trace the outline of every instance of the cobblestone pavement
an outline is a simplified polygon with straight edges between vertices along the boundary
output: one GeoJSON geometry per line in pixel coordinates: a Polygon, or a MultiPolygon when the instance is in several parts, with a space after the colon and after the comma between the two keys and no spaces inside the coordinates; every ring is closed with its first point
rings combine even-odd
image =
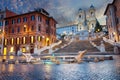
{"type": "Polygon", "coordinates": [[[62,64],[58,65],[52,64],[0,64],[0,80],[120,80],[120,58],[115,60],[110,60],[96,63],[90,62],[91,63],[84,62],[80,64],[62,64]]]}

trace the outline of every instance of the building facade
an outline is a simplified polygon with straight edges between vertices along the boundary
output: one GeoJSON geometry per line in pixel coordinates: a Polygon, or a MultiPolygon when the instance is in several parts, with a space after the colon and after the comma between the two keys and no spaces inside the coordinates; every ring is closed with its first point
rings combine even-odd
{"type": "Polygon", "coordinates": [[[77,25],[70,25],[68,26],[67,26],[56,28],[56,33],[60,35],[65,35],[63,34],[67,35],[76,34],[77,32],[77,25]]]}
{"type": "MultiPolygon", "coordinates": [[[[118,47],[119,46],[120,48],[120,5],[120,0],[113,0],[113,1],[110,5],[109,3],[105,11],[104,15],[108,16],[106,18],[106,24],[108,29],[109,35],[109,39],[113,41],[114,42],[115,42],[119,43],[118,47]]],[[[119,51],[120,49],[119,47],[119,51]]]]}
{"type": "Polygon", "coordinates": [[[21,50],[23,52],[27,52],[34,53],[34,49],[36,48],[39,49],[45,46],[48,46],[56,41],[56,24],[57,22],[51,17],[50,16],[48,12],[41,8],[42,9],[39,9],[26,13],[18,15],[6,17],[5,20],[5,26],[4,33],[5,31],[4,38],[4,54],[16,54],[18,50],[21,50]]]}
{"type": "Polygon", "coordinates": [[[89,39],[90,35],[92,37],[94,37],[94,31],[96,24],[97,20],[95,14],[95,9],[93,5],[91,5],[89,9],[87,10],[89,11],[86,11],[80,8],[78,11],[78,19],[77,20],[78,22],[77,25],[78,23],[77,32],[78,30],[77,37],[78,35],[80,40],[85,40],[89,39]]]}
{"type": "Polygon", "coordinates": [[[78,38],[78,36],[80,40],[88,40],[89,38],[89,36],[94,37],[94,29],[96,25],[97,20],[95,14],[95,9],[93,5],[91,5],[89,9],[87,10],[89,11],[86,11],[80,8],[78,11],[77,19],[77,23],[75,26],[74,24],[69,26],[65,26],[63,27],[57,28],[57,34],[62,34],[60,35],[64,34],[71,35],[69,34],[75,35],[73,36],[78,38]]]}
{"type": "Polygon", "coordinates": [[[17,15],[17,14],[11,11],[6,8],[4,10],[0,10],[0,54],[4,53],[3,52],[4,40],[4,34],[5,22],[4,18],[11,16],[13,16],[17,15]]]}
{"type": "MultiPolygon", "coordinates": [[[[112,42],[114,46],[114,53],[120,53],[120,5],[119,7],[120,3],[120,0],[113,0],[113,1],[110,5],[109,3],[105,11],[105,13],[103,14],[107,16],[106,21],[106,23],[108,30],[109,37],[108,37],[111,42],[112,40],[112,42]]],[[[110,41],[109,43],[111,43],[110,41]]]]}
{"type": "Polygon", "coordinates": [[[91,5],[88,11],[88,14],[87,11],[84,10],[80,8],[78,11],[78,21],[77,19],[78,23],[78,31],[85,30],[89,31],[90,32],[94,32],[94,30],[96,23],[96,19],[97,21],[95,14],[95,9],[93,5],[91,5]]]}

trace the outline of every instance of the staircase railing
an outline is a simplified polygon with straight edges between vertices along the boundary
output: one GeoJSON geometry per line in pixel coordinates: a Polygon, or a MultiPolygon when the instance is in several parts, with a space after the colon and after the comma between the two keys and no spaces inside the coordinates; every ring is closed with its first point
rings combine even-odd
{"type": "Polygon", "coordinates": [[[120,42],[114,42],[114,41],[109,39],[105,37],[103,37],[103,39],[104,41],[113,45],[115,45],[120,47],[120,42]]]}
{"type": "Polygon", "coordinates": [[[59,42],[51,44],[50,46],[46,46],[40,49],[37,49],[33,52],[36,54],[40,55],[42,51],[44,51],[48,49],[52,49],[53,47],[62,43],[62,41],[59,41],[59,42]]]}

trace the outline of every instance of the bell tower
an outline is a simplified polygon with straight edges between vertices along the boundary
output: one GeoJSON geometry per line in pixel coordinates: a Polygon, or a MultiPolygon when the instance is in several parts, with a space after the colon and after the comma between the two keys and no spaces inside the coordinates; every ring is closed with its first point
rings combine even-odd
{"type": "Polygon", "coordinates": [[[91,5],[89,11],[89,16],[91,17],[95,17],[95,11],[96,11],[93,5],[91,5]]]}
{"type": "Polygon", "coordinates": [[[86,30],[86,26],[85,23],[86,19],[86,15],[85,11],[80,8],[78,11],[78,31],[85,30],[86,30]]]}
{"type": "Polygon", "coordinates": [[[88,27],[89,25],[89,30],[90,32],[94,32],[94,29],[96,25],[96,20],[95,11],[96,11],[93,5],[91,5],[89,11],[89,22],[88,27]]]}

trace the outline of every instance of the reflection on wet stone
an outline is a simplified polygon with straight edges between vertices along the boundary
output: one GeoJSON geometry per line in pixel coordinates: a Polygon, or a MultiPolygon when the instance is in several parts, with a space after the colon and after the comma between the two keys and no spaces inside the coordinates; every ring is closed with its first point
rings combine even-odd
{"type": "Polygon", "coordinates": [[[119,80],[120,78],[120,59],[116,59],[118,60],[108,60],[100,62],[95,63],[93,62],[87,63],[89,62],[84,62],[80,64],[62,64],[58,65],[52,64],[45,64],[47,65],[41,64],[0,64],[0,80],[119,80]]]}

